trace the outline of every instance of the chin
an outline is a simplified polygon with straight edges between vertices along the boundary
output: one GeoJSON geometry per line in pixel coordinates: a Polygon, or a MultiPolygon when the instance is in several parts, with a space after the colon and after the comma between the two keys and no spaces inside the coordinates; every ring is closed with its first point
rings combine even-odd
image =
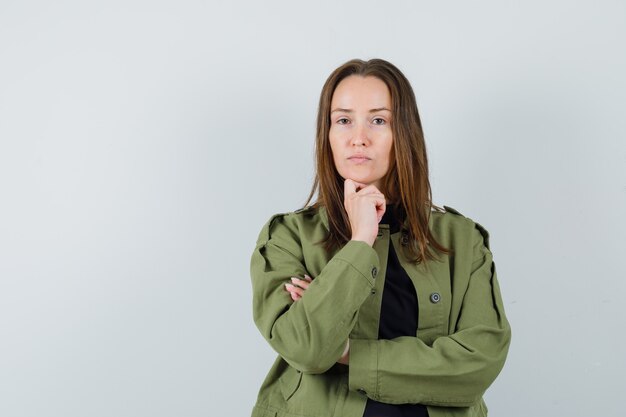
{"type": "Polygon", "coordinates": [[[347,174],[347,176],[343,176],[344,179],[349,178],[360,183],[366,184],[368,185],[373,183],[377,180],[373,178],[368,176],[363,176],[347,174]]]}

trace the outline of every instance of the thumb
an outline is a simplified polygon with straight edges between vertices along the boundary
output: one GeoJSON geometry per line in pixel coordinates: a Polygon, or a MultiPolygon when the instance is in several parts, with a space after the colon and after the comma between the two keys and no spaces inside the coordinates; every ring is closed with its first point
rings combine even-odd
{"type": "Polygon", "coordinates": [[[356,193],[356,182],[348,178],[346,178],[344,182],[344,199],[346,199],[351,195],[356,193]]]}

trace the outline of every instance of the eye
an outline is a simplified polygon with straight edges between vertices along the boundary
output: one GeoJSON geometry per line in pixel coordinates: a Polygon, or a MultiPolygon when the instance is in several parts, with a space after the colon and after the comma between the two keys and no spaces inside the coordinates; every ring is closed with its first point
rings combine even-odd
{"type": "Polygon", "coordinates": [[[343,117],[340,118],[336,120],[338,121],[335,121],[339,124],[345,124],[349,122],[349,120],[347,118],[343,117]]]}
{"type": "Polygon", "coordinates": [[[378,117],[373,119],[374,124],[378,125],[382,125],[386,123],[385,119],[378,117]]]}

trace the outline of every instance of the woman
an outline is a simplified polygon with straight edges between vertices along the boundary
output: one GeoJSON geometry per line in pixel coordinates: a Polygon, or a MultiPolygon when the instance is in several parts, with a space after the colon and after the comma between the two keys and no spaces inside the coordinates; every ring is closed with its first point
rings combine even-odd
{"type": "Polygon", "coordinates": [[[261,333],[278,355],[259,391],[252,417],[339,416],[345,417],[438,416],[487,416],[487,409],[482,396],[504,366],[512,334],[506,318],[486,229],[453,209],[432,204],[425,145],[415,98],[409,82],[395,66],[385,60],[350,60],[330,74],[321,92],[317,121],[316,177],[304,209],[273,215],[261,229],[251,259],[254,321],[261,333]],[[313,205],[307,206],[316,190],[319,198],[313,205]]]}

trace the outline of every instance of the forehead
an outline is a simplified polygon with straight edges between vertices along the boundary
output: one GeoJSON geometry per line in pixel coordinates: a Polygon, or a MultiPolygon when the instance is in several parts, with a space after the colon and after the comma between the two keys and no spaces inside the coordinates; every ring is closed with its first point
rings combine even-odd
{"type": "Polygon", "coordinates": [[[391,96],[388,87],[383,81],[376,77],[372,76],[366,76],[352,75],[343,79],[337,86],[333,94],[331,102],[331,106],[337,106],[347,108],[357,107],[360,105],[378,107],[390,107],[391,101],[391,96]]]}

